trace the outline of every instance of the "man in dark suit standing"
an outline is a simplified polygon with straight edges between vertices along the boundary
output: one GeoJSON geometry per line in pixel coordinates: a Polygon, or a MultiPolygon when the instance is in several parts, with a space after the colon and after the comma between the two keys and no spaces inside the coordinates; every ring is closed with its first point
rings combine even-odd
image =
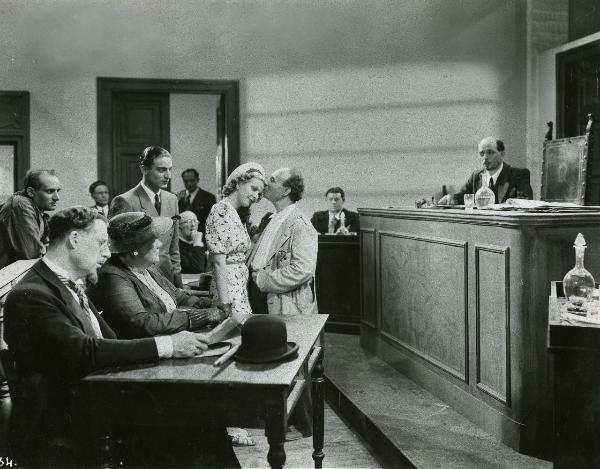
{"type": "Polygon", "coordinates": [[[345,201],[345,194],[342,188],[338,187],[333,187],[327,190],[325,196],[330,210],[314,212],[311,222],[316,230],[319,234],[343,234],[358,233],[360,228],[359,223],[359,214],[342,208],[345,201]]]}
{"type": "Polygon", "coordinates": [[[96,211],[83,207],[73,207],[57,212],[50,220],[50,241],[46,256],[34,265],[7,297],[5,307],[5,338],[16,364],[16,379],[9,383],[14,405],[11,434],[12,444],[21,465],[50,467],[76,464],[72,450],[72,443],[74,439],[72,393],[81,377],[98,369],[174,357],[190,357],[207,347],[204,337],[188,331],[169,336],[131,340],[118,340],[83,291],[83,281],[95,278],[97,269],[110,257],[106,219],[96,211]]]}
{"type": "Polygon", "coordinates": [[[90,208],[94,208],[100,212],[103,216],[108,217],[109,211],[110,196],[110,192],[108,186],[104,181],[99,180],[92,183],[89,187],[89,191],[90,195],[94,201],[94,205],[90,208]]]}
{"type": "Polygon", "coordinates": [[[190,211],[194,213],[198,220],[198,231],[205,234],[206,219],[212,207],[216,202],[215,196],[199,187],[199,172],[192,168],[189,168],[182,172],[182,178],[185,188],[177,194],[178,202],[179,212],[190,211]]]}
{"type": "Polygon", "coordinates": [[[516,168],[504,163],[505,146],[502,141],[492,137],[482,139],[478,146],[478,153],[481,159],[483,168],[474,171],[456,194],[451,199],[449,195],[444,196],[437,203],[443,205],[450,203],[464,204],[464,194],[475,194],[482,184],[482,175],[486,176],[489,181],[488,185],[495,195],[495,203],[502,203],[511,198],[533,199],[533,195],[530,183],[530,171],[525,168],[516,168]]]}
{"type": "Polygon", "coordinates": [[[177,196],[167,191],[168,186],[172,173],[172,157],[168,151],[158,146],[150,146],[145,149],[140,158],[140,166],[142,174],[142,180],[137,186],[125,193],[117,196],[112,200],[109,214],[111,218],[118,214],[128,212],[144,212],[153,217],[161,216],[174,218],[175,222],[172,229],[161,237],[162,245],[160,249],[160,258],[159,267],[162,272],[175,286],[182,288],[178,230],[178,209],[177,196]]]}

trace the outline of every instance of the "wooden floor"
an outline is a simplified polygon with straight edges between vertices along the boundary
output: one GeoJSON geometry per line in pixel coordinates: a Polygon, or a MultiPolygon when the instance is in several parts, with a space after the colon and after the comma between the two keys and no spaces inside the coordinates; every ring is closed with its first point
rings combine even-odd
{"type": "MultiPolygon", "coordinates": [[[[323,467],[332,468],[379,468],[383,467],[365,445],[361,438],[350,429],[345,424],[331,408],[326,403],[325,408],[325,442],[323,467]]],[[[257,445],[252,447],[238,447],[234,448],[239,461],[243,468],[262,468],[269,467],[266,458],[268,450],[268,443],[263,430],[259,429],[248,429],[257,445]]],[[[285,468],[314,468],[312,457],[312,438],[304,438],[291,442],[286,442],[285,447],[287,458],[285,468]]]]}

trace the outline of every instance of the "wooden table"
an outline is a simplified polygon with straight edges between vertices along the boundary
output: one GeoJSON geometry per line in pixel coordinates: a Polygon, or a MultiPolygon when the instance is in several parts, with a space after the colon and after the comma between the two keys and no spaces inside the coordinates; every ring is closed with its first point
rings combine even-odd
{"type": "Polygon", "coordinates": [[[204,422],[230,426],[252,426],[258,416],[265,422],[265,433],[269,441],[268,463],[275,468],[281,468],[286,460],[284,445],[288,418],[312,377],[313,419],[313,457],[316,469],[322,467],[324,432],[324,396],[323,357],[324,331],[327,315],[285,316],[289,341],[299,343],[297,358],[285,362],[261,364],[252,364],[230,361],[220,368],[212,367],[217,357],[177,360],[165,360],[158,363],[109,369],[85,377],[81,383],[81,400],[87,402],[91,413],[92,435],[100,436],[107,423],[113,424],[123,420],[131,422],[135,413],[135,424],[166,425],[175,423],[182,425],[204,422]],[[122,407],[126,397],[134,395],[135,409],[122,407]]]}
{"type": "Polygon", "coordinates": [[[597,443],[600,425],[600,414],[598,410],[598,389],[600,385],[600,325],[586,323],[561,321],[560,314],[568,301],[564,298],[551,298],[549,319],[548,350],[552,357],[551,364],[553,383],[553,461],[555,469],[563,469],[591,467],[600,467],[600,448],[597,443]]]}

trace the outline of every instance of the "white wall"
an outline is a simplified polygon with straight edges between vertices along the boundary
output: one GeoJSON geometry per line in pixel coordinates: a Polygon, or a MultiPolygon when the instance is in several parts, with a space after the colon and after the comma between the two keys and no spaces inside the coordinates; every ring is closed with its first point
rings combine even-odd
{"type": "Polygon", "coordinates": [[[241,83],[242,162],[255,158],[270,170],[287,165],[298,166],[307,176],[307,195],[304,205],[307,212],[323,207],[322,192],[333,184],[347,189],[349,207],[411,204],[415,198],[431,195],[444,184],[459,184],[478,164],[475,145],[483,136],[494,135],[505,140],[510,164],[525,165],[526,85],[526,2],[519,0],[351,0],[332,2],[317,0],[230,0],[165,2],[161,0],[83,2],[79,0],[0,0],[0,61],[3,65],[0,89],[31,91],[31,166],[55,166],[64,185],[63,207],[87,197],[86,186],[96,178],[96,76],[151,78],[238,79],[241,83]]]}
{"type": "Polygon", "coordinates": [[[185,169],[194,168],[200,173],[200,187],[212,193],[216,193],[216,156],[217,152],[216,139],[216,111],[219,101],[219,97],[215,95],[187,94],[181,94],[171,93],[170,97],[170,130],[171,144],[170,151],[173,157],[174,170],[171,188],[174,193],[184,189],[181,174],[185,169]]]}

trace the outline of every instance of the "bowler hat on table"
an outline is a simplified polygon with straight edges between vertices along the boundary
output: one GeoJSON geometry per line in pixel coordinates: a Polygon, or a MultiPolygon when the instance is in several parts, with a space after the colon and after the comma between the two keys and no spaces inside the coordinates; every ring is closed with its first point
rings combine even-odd
{"type": "Polygon", "coordinates": [[[282,360],[291,356],[297,352],[298,346],[296,343],[287,341],[287,330],[285,322],[280,318],[276,316],[266,315],[254,315],[246,320],[241,331],[241,345],[234,357],[235,359],[243,362],[256,363],[267,363],[282,360]]]}

